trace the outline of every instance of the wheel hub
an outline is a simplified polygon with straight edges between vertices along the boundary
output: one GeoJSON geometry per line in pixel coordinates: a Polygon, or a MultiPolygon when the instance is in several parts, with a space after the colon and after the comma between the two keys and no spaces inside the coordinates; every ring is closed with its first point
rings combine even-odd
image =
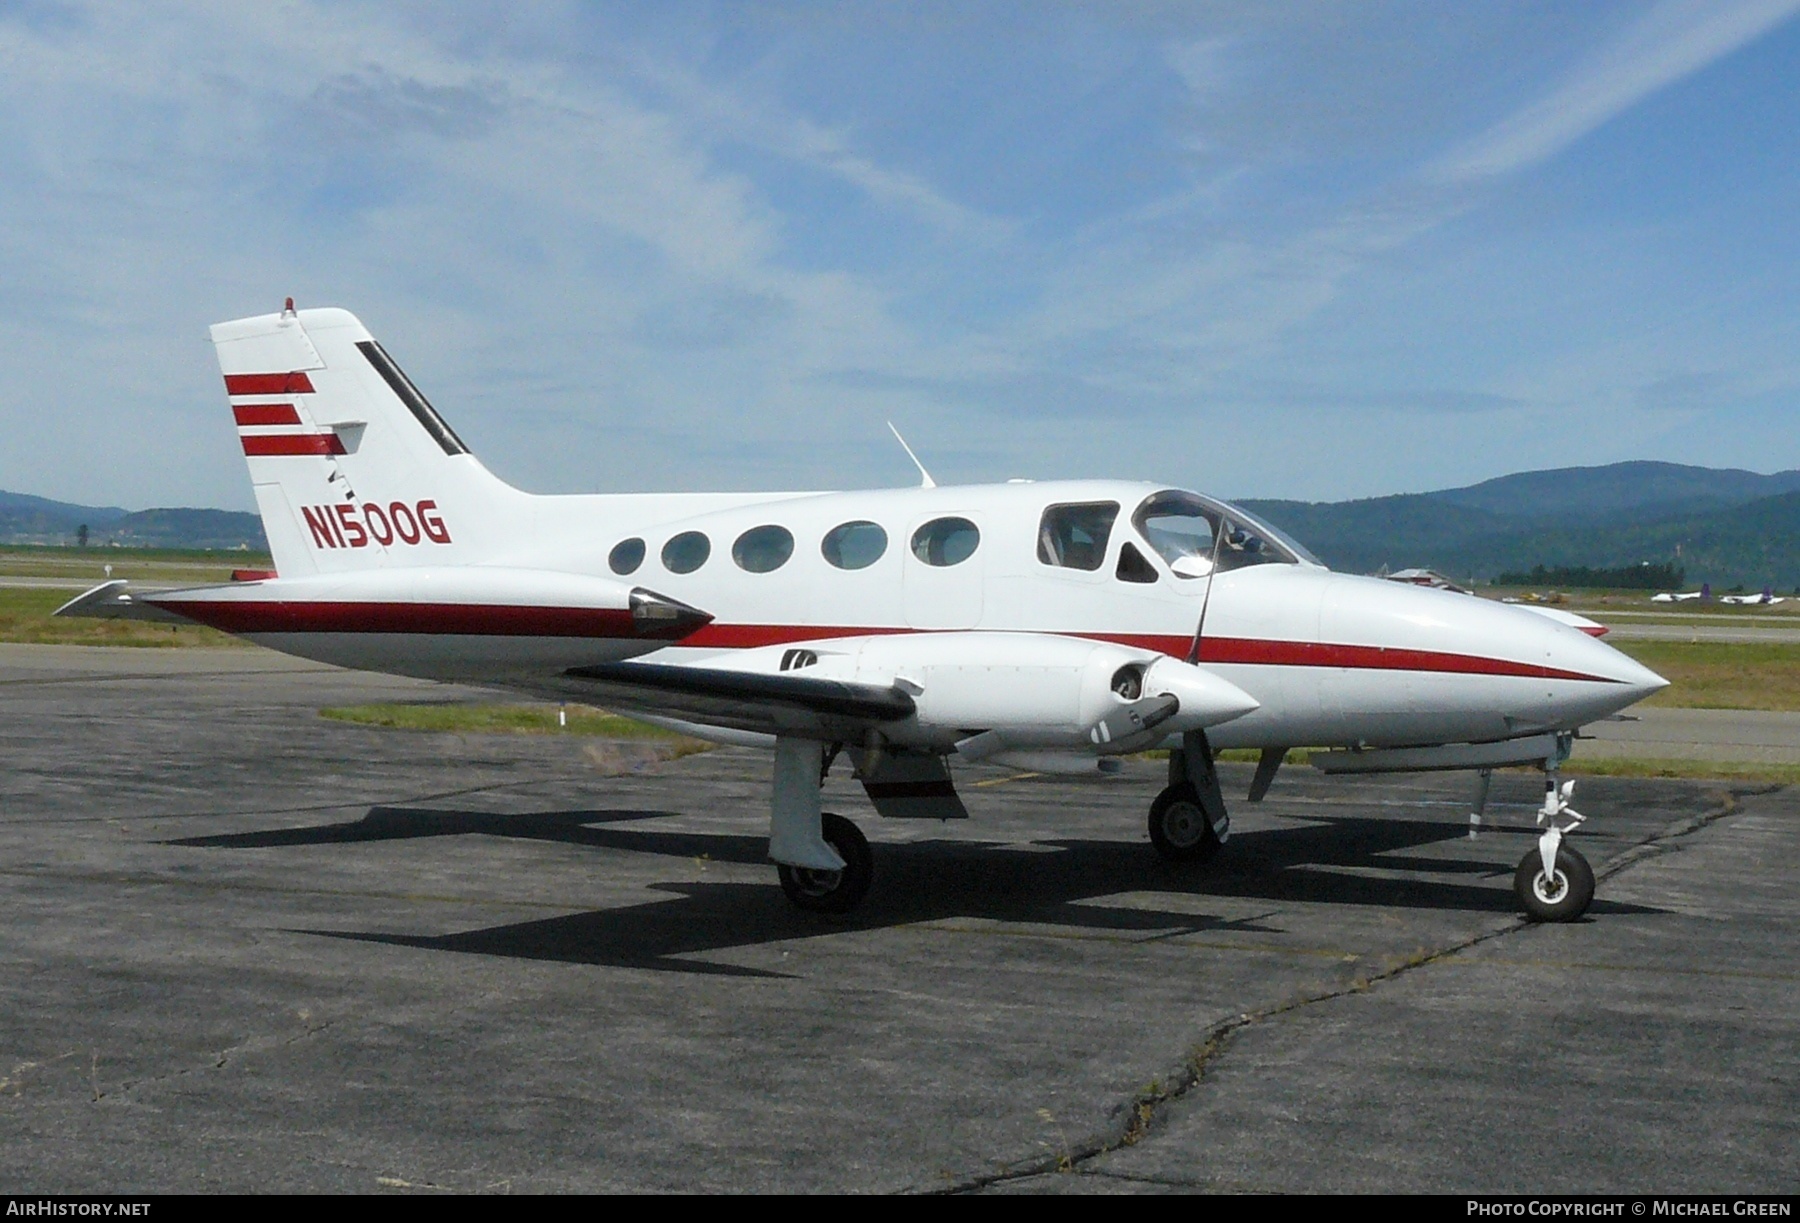
{"type": "Polygon", "coordinates": [[[796,883],[803,892],[810,896],[821,897],[828,896],[838,889],[842,880],[843,872],[838,870],[827,870],[808,868],[794,868],[793,875],[796,883]]]}
{"type": "Polygon", "coordinates": [[[1187,848],[1198,844],[1208,831],[1204,813],[1195,805],[1178,802],[1170,806],[1163,816],[1163,825],[1169,841],[1178,847],[1187,848]]]}

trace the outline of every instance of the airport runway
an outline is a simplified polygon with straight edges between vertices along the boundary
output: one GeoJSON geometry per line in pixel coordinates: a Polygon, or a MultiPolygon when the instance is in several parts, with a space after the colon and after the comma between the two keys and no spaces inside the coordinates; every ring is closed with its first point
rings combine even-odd
{"type": "Polygon", "coordinates": [[[1609,631],[1605,638],[1608,643],[1637,640],[1649,640],[1694,643],[1770,644],[1792,644],[1800,642],[1800,626],[1770,626],[1723,624],[1688,625],[1648,624],[1615,621],[1609,624],[1609,631]]]}
{"type": "Polygon", "coordinates": [[[384,731],[319,720],[322,704],[457,697],[455,691],[317,668],[249,650],[140,651],[0,646],[0,897],[0,1134],[8,1192],[790,1190],[1054,1192],[1237,1189],[1322,1190],[1793,1192],[1798,1179],[1800,798],[1765,786],[1590,779],[1576,793],[1592,820],[1577,841],[1606,876],[1588,922],[1527,928],[1514,917],[1510,886],[1541,784],[1526,773],[1498,777],[1490,832],[1468,839],[1462,776],[1339,780],[1288,770],[1260,808],[1236,803],[1232,843],[1212,866],[1182,870],[1158,862],[1141,827],[1157,769],[1079,784],[972,768],[961,776],[975,819],[953,827],[875,821],[852,781],[834,774],[828,795],[876,840],[877,884],[858,916],[833,922],[791,912],[762,860],[767,759],[732,749],[666,762],[645,744],[384,731]]]}
{"type": "Polygon", "coordinates": [[[1727,710],[1649,707],[1628,711],[1628,720],[1597,723],[1583,729],[1587,737],[1576,745],[1576,759],[1627,758],[1713,761],[1766,764],[1800,764],[1800,713],[1789,711],[1727,710]]]}

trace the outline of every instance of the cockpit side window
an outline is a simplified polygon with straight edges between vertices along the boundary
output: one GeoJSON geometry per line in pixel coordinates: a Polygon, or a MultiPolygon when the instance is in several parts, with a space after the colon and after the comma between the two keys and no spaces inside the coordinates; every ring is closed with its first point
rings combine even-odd
{"type": "Polygon", "coordinates": [[[1298,564],[1298,557],[1273,536],[1273,532],[1231,508],[1187,492],[1170,491],[1154,494],[1141,504],[1131,519],[1136,528],[1179,578],[1205,577],[1216,563],[1221,572],[1266,563],[1298,564]]]}
{"type": "Polygon", "coordinates": [[[1127,541],[1122,545],[1116,569],[1116,577],[1122,581],[1141,584],[1152,584],[1158,580],[1158,572],[1132,542],[1127,541]]]}
{"type": "Polygon", "coordinates": [[[1041,520],[1037,548],[1038,560],[1046,565],[1091,571],[1098,570],[1104,562],[1111,531],[1120,507],[1116,502],[1052,505],[1045,510],[1041,520]]]}

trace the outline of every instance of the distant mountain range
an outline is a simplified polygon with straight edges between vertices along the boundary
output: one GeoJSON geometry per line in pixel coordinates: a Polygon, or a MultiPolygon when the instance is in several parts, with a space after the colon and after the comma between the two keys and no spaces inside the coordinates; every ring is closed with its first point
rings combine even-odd
{"type": "Polygon", "coordinates": [[[81,506],[28,495],[0,491],[0,544],[74,545],[85,526],[89,547],[123,546],[168,548],[266,551],[267,546],[259,516],[249,513],[197,508],[162,508],[131,512],[118,507],[81,506]]]}
{"type": "MultiPolygon", "coordinates": [[[[1456,489],[1332,503],[1241,499],[1242,505],[1294,536],[1334,568],[1353,573],[1426,566],[1454,577],[1490,581],[1500,572],[1528,570],[1537,565],[1608,568],[1671,560],[1685,567],[1688,585],[1800,588],[1800,470],[1768,475],[1655,462],[1627,462],[1608,466],[1519,473],[1456,489]]],[[[72,544],[85,523],[90,547],[111,545],[266,550],[265,535],[255,514],[207,509],[155,509],[132,512],[116,507],[81,506],[0,491],[0,543],[72,544]]]]}
{"type": "Polygon", "coordinates": [[[1530,570],[1534,565],[1607,568],[1670,560],[1685,568],[1688,584],[1775,586],[1786,591],[1800,585],[1800,471],[1763,474],[1652,462],[1629,462],[1609,466],[1520,473],[1459,489],[1332,503],[1242,499],[1239,503],[1301,541],[1334,568],[1352,572],[1427,566],[1454,577],[1489,581],[1501,572],[1530,570]]]}

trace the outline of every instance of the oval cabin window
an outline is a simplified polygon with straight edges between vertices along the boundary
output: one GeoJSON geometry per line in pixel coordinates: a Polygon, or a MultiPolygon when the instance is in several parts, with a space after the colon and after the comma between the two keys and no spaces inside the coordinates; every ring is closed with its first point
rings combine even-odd
{"type": "Polygon", "coordinates": [[[677,574],[687,574],[699,569],[710,556],[710,542],[707,536],[698,531],[688,531],[674,536],[664,546],[661,552],[662,563],[671,572],[677,574]]]}
{"type": "Polygon", "coordinates": [[[884,555],[888,544],[887,534],[881,526],[871,521],[859,520],[839,525],[826,534],[822,540],[821,551],[828,563],[837,568],[847,570],[863,569],[873,564],[884,555]]]}
{"type": "Polygon", "coordinates": [[[633,573],[641,566],[646,554],[645,540],[638,538],[632,538],[620,542],[614,547],[609,555],[609,566],[615,574],[626,575],[633,573]]]}
{"type": "Polygon", "coordinates": [[[750,529],[738,537],[732,548],[732,558],[740,568],[752,573],[767,573],[779,568],[790,559],[794,548],[794,537],[786,528],[776,525],[764,525],[750,529]]]}
{"type": "Polygon", "coordinates": [[[973,522],[961,517],[947,517],[933,520],[920,527],[912,536],[912,551],[917,558],[927,564],[938,567],[953,566],[966,560],[976,552],[980,538],[978,529],[973,522]]]}

